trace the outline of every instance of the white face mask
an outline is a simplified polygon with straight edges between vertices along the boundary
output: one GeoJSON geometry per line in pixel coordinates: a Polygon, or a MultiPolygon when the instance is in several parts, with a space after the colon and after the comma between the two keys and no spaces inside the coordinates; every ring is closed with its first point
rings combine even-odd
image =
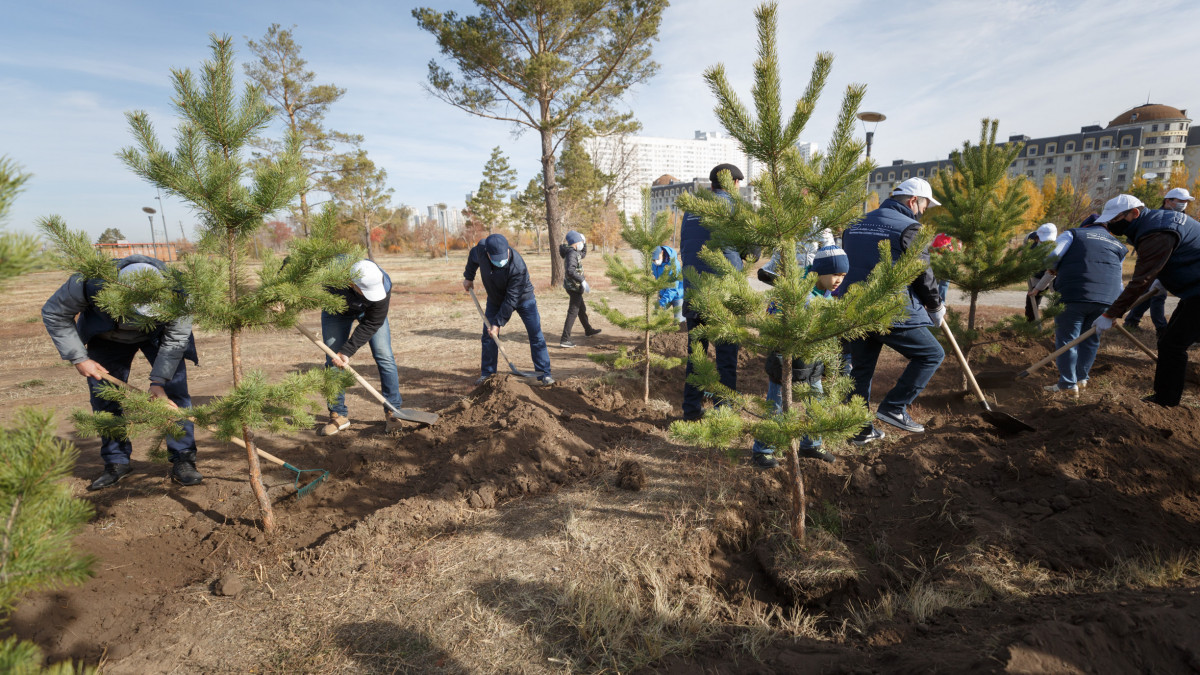
{"type": "Polygon", "coordinates": [[[498,262],[496,260],[489,258],[492,265],[498,268],[502,268],[506,266],[510,259],[506,256],[502,261],[498,262]]]}
{"type": "Polygon", "coordinates": [[[1188,202],[1180,200],[1174,200],[1170,208],[1175,211],[1180,212],[1186,211],[1188,204],[1188,202]]]}

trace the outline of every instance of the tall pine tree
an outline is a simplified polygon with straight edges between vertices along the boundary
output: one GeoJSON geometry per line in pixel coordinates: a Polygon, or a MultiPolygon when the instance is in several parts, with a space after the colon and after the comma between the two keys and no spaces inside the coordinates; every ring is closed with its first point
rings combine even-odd
{"type": "Polygon", "coordinates": [[[469,211],[477,217],[485,228],[491,231],[498,230],[504,226],[511,212],[505,203],[505,196],[517,187],[515,169],[512,169],[501,149],[498,145],[493,150],[483,169],[483,177],[475,194],[468,200],[466,205],[469,211]]]}
{"type": "MultiPolygon", "coordinates": [[[[262,512],[263,530],[275,529],[274,510],[262,484],[255,439],[256,430],[285,431],[313,423],[314,394],[332,395],[347,382],[343,371],[319,369],[307,374],[292,373],[271,385],[263,373],[247,371],[243,365],[243,335],[250,330],[294,327],[302,311],[321,309],[336,312],[344,309],[343,301],[325,289],[350,286],[352,262],[362,253],[332,242],[337,218],[331,204],[313,225],[313,237],[292,240],[288,264],[268,254],[254,280],[247,266],[248,244],[263,227],[265,217],[288,206],[306,183],[297,135],[288,135],[287,150],[275,160],[250,165],[244,154],[248,143],[268,122],[273,114],[256,85],[248,85],[239,99],[234,87],[235,68],[230,37],[211,37],[212,59],[202,65],[198,82],[191,70],[173,70],[174,106],[180,116],[175,152],[164,150],[146,113],[138,111],[126,114],[138,146],[124,149],[119,156],[139,177],[186,202],[202,216],[198,251],[161,275],[138,275],[132,282],[118,280],[116,264],[95,250],[82,232],[71,232],[59,218],[44,219],[42,225],[60,253],[60,264],[86,278],[105,280],[94,302],[110,316],[151,329],[158,323],[189,314],[199,328],[226,331],[230,338],[233,391],[187,413],[201,425],[215,427],[218,439],[241,436],[246,446],[250,485],[262,512]],[[151,306],[153,317],[146,317],[134,308],[151,306]]],[[[119,436],[145,426],[168,429],[181,413],[149,399],[145,393],[113,388],[105,394],[121,402],[127,419],[115,419],[105,413],[77,421],[83,432],[119,436]]]]}
{"type": "MultiPolygon", "coordinates": [[[[794,255],[797,242],[811,240],[822,227],[839,232],[860,216],[870,162],[861,160],[865,145],[853,137],[855,118],[865,92],[863,85],[847,86],[827,153],[804,161],[796,147],[830,74],[832,54],[818,54],[804,95],[784,120],[777,46],[777,5],[765,4],[756,9],[759,43],[752,90],[755,111],[749,111],[729,85],[723,64],[707,69],[705,78],[718,101],[715,112],[725,128],[762,168],[752,183],[759,200],[758,206],[734,196],[731,204],[710,192],[681,195],[677,206],[698,216],[713,238],[699,256],[716,272],[699,276],[690,268],[684,271],[691,284],[687,300],[704,322],[693,330],[692,340],[735,343],[756,354],[780,353],[783,358],[782,373],[791,373],[794,359],[826,362],[826,394],[820,397],[806,387],[784,386],[782,411],[776,414],[767,399],[723,388],[714,363],[700,349],[692,352],[693,373],[688,381],[732,404],[711,410],[700,422],[673,422],[671,432],[682,440],[705,447],[730,448],[748,433],[789,456],[792,534],[802,542],[805,535],[805,496],[797,445],[801,437],[823,437],[827,444],[845,439],[856,433],[872,419],[861,397],[848,400],[853,384],[840,373],[840,341],[887,329],[903,311],[906,289],[923,267],[916,245],[893,264],[884,244],[880,263],[866,281],[855,285],[839,300],[811,299],[815,278],[798,268],[794,255]],[[718,250],[723,245],[781,253],[775,286],[756,292],[718,250]]],[[[721,173],[722,184],[730,188],[728,172],[721,173]]]]}
{"type": "Polygon", "coordinates": [[[672,226],[664,210],[650,218],[650,189],[644,189],[642,215],[634,217],[633,222],[622,228],[621,237],[640,257],[640,265],[631,266],[615,254],[606,254],[606,275],[619,291],[640,297],[643,303],[641,314],[633,316],[625,314],[609,304],[606,297],[592,307],[616,326],[642,334],[643,350],[640,355],[631,355],[627,347],[621,347],[616,355],[603,355],[591,357],[596,361],[610,364],[619,369],[641,366],[643,370],[643,402],[649,402],[651,367],[670,369],[682,364],[681,359],[654,354],[651,350],[652,335],[678,331],[679,325],[674,316],[674,307],[660,308],[658,302],[659,292],[676,284],[679,279],[673,266],[668,265],[659,278],[655,278],[652,270],[654,250],[665,243],[672,233],[672,226]]]}

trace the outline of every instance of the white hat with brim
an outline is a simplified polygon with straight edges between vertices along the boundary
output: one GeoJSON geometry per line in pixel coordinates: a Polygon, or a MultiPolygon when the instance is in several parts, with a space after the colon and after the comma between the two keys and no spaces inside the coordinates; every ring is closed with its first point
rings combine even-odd
{"type": "Polygon", "coordinates": [[[1144,203],[1132,195],[1126,194],[1121,194],[1107,201],[1102,212],[1095,222],[1100,223],[1107,223],[1122,213],[1135,208],[1145,208],[1144,203]]]}
{"type": "Polygon", "coordinates": [[[925,180],[921,178],[910,178],[897,185],[892,192],[892,196],[900,195],[922,197],[927,199],[933,207],[941,205],[933,196],[930,184],[925,180]]]}
{"type": "Polygon", "coordinates": [[[363,260],[354,264],[352,268],[354,275],[354,282],[362,292],[364,298],[371,302],[376,302],[384,299],[387,295],[384,285],[384,277],[382,269],[376,264],[368,260],[363,260]]]}
{"type": "Polygon", "coordinates": [[[1052,242],[1056,240],[1057,234],[1057,226],[1052,223],[1045,223],[1036,229],[1036,234],[1040,242],[1052,242]]]}
{"type": "MultiPolygon", "coordinates": [[[[162,272],[156,267],[148,263],[132,263],[120,269],[118,273],[118,278],[125,278],[135,274],[144,273],[151,273],[161,276],[162,272]]],[[[155,307],[151,304],[140,304],[133,307],[136,313],[140,315],[153,318],[155,315],[155,307]]]]}
{"type": "Polygon", "coordinates": [[[1173,188],[1167,192],[1164,198],[1167,199],[1174,199],[1184,201],[1193,201],[1195,197],[1192,197],[1187,189],[1183,188],[1173,188]]]}

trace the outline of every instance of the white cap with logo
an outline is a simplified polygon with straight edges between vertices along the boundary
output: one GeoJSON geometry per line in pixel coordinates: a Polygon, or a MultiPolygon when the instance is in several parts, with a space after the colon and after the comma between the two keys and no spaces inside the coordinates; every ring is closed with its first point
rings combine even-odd
{"type": "Polygon", "coordinates": [[[930,184],[922,178],[914,177],[903,181],[894,188],[892,192],[892,196],[896,196],[900,195],[922,197],[928,199],[931,206],[939,206],[941,203],[934,199],[930,184]]]}
{"type": "Polygon", "coordinates": [[[1192,197],[1187,189],[1181,188],[1173,188],[1166,193],[1165,198],[1168,199],[1174,199],[1184,201],[1193,201],[1195,197],[1192,197]]]}
{"type": "Polygon", "coordinates": [[[365,299],[371,302],[377,302],[388,296],[384,286],[384,277],[382,269],[375,263],[368,260],[361,260],[353,265],[354,282],[360,289],[365,299]]]}
{"type": "Polygon", "coordinates": [[[1121,194],[1107,201],[1102,212],[1095,222],[1100,223],[1107,223],[1120,214],[1135,208],[1145,208],[1144,203],[1132,195],[1126,194],[1121,194]]]}

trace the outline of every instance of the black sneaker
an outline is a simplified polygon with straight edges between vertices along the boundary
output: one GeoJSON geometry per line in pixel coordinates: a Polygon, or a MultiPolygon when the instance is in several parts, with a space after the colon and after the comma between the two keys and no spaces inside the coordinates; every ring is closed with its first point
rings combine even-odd
{"type": "Polygon", "coordinates": [[[538,383],[545,386],[554,385],[555,381],[549,374],[544,376],[539,376],[537,379],[538,383]]]}
{"type": "Polygon", "coordinates": [[[174,459],[171,475],[171,480],[185,486],[192,486],[200,484],[203,479],[202,475],[196,469],[194,453],[182,453],[174,459]]]}
{"type": "Polygon", "coordinates": [[[850,439],[851,443],[858,446],[864,446],[872,442],[878,441],[885,438],[885,434],[877,429],[872,425],[867,425],[861,432],[850,439]]]}
{"type": "Polygon", "coordinates": [[[559,348],[572,348],[577,347],[575,343],[568,339],[562,339],[559,344],[559,348]]]}
{"type": "Polygon", "coordinates": [[[600,334],[602,331],[602,329],[597,328],[595,329],[585,329],[585,337],[591,337],[600,334]]]}
{"type": "Polygon", "coordinates": [[[831,453],[824,450],[822,446],[801,446],[799,450],[800,456],[819,460],[830,463],[836,462],[836,457],[831,453]]]}
{"type": "Polygon", "coordinates": [[[1152,394],[1141,399],[1142,402],[1158,405],[1162,407],[1173,407],[1169,405],[1160,401],[1156,394],[1152,394]]]}
{"type": "Polygon", "coordinates": [[[876,418],[891,425],[906,431],[916,433],[923,433],[925,430],[924,426],[918,423],[905,411],[899,413],[883,411],[877,411],[876,418]]]}
{"type": "Polygon", "coordinates": [[[102,474],[87,487],[87,491],[97,491],[111,486],[117,483],[125,476],[132,472],[132,468],[128,463],[124,464],[106,463],[102,474]]]}
{"type": "Polygon", "coordinates": [[[778,467],[779,463],[771,453],[762,453],[757,452],[753,453],[752,464],[759,469],[772,469],[778,467]]]}
{"type": "Polygon", "coordinates": [[[702,420],[704,416],[703,412],[696,413],[685,413],[681,416],[682,421],[693,422],[702,420]]]}

